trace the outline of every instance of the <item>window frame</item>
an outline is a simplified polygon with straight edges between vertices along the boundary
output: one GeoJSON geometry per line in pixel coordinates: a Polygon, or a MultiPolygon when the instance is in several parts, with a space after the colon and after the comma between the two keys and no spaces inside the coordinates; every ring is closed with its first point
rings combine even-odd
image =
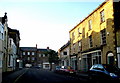
{"type": "Polygon", "coordinates": [[[89,30],[92,30],[92,20],[90,20],[92,19],[88,20],[88,24],[89,30]]]}
{"type": "Polygon", "coordinates": [[[105,17],[104,8],[100,13],[100,21],[101,23],[105,22],[105,17]]]}
{"type": "Polygon", "coordinates": [[[106,38],[106,29],[104,29],[100,31],[101,35],[101,45],[105,45],[107,43],[106,38]]]}
{"type": "Polygon", "coordinates": [[[89,37],[89,48],[93,47],[93,43],[92,36],[91,34],[89,37]]]}

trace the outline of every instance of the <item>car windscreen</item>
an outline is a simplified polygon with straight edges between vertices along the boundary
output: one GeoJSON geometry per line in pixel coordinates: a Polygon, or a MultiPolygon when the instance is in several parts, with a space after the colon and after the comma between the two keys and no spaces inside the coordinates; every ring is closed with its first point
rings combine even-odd
{"type": "Polygon", "coordinates": [[[120,70],[120,69],[115,66],[111,65],[104,65],[104,68],[109,72],[119,72],[120,70]]]}

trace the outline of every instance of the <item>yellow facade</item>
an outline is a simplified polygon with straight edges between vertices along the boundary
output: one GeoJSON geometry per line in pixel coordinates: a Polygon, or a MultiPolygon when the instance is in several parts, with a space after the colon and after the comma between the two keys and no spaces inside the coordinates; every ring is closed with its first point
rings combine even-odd
{"type": "MultiPolygon", "coordinates": [[[[109,63],[108,57],[113,56],[115,60],[116,58],[115,41],[115,37],[114,24],[113,20],[114,18],[113,13],[114,15],[113,8],[113,4],[112,0],[107,1],[109,2],[104,2],[90,14],[77,25],[71,30],[69,31],[71,43],[70,50],[70,55],[72,55],[76,54],[78,58],[79,63],[83,64],[82,67],[84,70],[84,66],[87,65],[91,66],[92,65],[96,63],[94,59],[97,57],[95,56],[101,56],[99,57],[101,61],[100,63],[105,63],[103,64],[111,63],[110,61],[109,63]],[[103,36],[101,36],[104,29],[105,29],[105,35],[104,33],[106,40],[105,38],[106,42],[105,44],[102,44],[103,40],[102,39],[103,36]],[[82,42],[81,47],[82,50],[79,50],[78,46],[79,48],[78,42],[80,41],[82,42]],[[89,62],[88,59],[89,57],[90,59],[90,63],[84,64],[84,61],[81,60],[83,59],[89,62]],[[102,20],[101,22],[101,18],[103,16],[102,20]],[[90,41],[92,42],[90,45],[90,41]],[[80,60],[82,61],[79,61],[80,60]]],[[[80,64],[78,66],[78,70],[80,65],[80,64]]],[[[88,66],[87,68],[89,68],[88,66]]]]}

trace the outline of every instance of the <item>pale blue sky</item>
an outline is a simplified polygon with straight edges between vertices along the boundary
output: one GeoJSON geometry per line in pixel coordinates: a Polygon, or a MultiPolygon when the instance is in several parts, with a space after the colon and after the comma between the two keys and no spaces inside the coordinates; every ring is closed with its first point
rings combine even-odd
{"type": "Polygon", "coordinates": [[[9,1],[5,0],[0,3],[0,17],[3,16],[4,16],[4,12],[7,12],[8,18],[8,26],[14,29],[18,29],[20,32],[21,41],[20,42],[20,46],[24,47],[29,46],[27,47],[34,46],[35,46],[37,43],[39,48],[45,48],[48,46],[52,49],[57,51],[60,47],[64,45],[69,39],[69,31],[75,26],[83,19],[101,4],[103,2],[98,2],[94,0],[93,2],[73,1],[72,2],[67,0],[68,1],[50,1],[52,2],[45,1],[47,2],[35,0],[31,1],[21,1],[19,2],[12,0],[8,2],[9,1]]]}

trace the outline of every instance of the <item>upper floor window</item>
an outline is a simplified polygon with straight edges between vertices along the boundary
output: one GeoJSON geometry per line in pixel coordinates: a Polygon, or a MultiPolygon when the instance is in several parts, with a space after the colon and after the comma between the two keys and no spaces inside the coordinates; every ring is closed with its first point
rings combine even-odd
{"type": "Polygon", "coordinates": [[[63,55],[67,55],[67,51],[65,51],[64,50],[63,55]]]}
{"type": "Polygon", "coordinates": [[[45,54],[43,54],[43,57],[45,57],[45,54]]]}
{"type": "Polygon", "coordinates": [[[75,44],[73,44],[73,52],[75,52],[75,44]]]}
{"type": "Polygon", "coordinates": [[[106,29],[102,29],[104,30],[101,30],[101,43],[102,45],[106,44],[106,29]]]}
{"type": "Polygon", "coordinates": [[[93,47],[92,36],[89,36],[89,47],[93,47]]]}
{"type": "Polygon", "coordinates": [[[35,57],[32,57],[32,60],[35,60],[35,57]]]}
{"type": "Polygon", "coordinates": [[[30,60],[30,57],[28,57],[28,60],[30,60]]]}
{"type": "Polygon", "coordinates": [[[81,51],[82,47],[82,42],[80,40],[78,43],[78,48],[79,50],[77,51],[81,51]]]}
{"type": "Polygon", "coordinates": [[[90,31],[92,28],[92,20],[90,20],[88,21],[89,29],[90,31]]]}
{"type": "Polygon", "coordinates": [[[23,52],[23,55],[25,55],[25,52],[23,52]]]}
{"type": "Polygon", "coordinates": [[[75,37],[75,32],[73,32],[72,34],[72,38],[74,41],[75,37]]]}
{"type": "Polygon", "coordinates": [[[39,57],[41,57],[41,54],[39,54],[39,57]]]}
{"type": "Polygon", "coordinates": [[[30,52],[27,52],[28,55],[30,55],[30,52]]]}
{"type": "Polygon", "coordinates": [[[80,28],[78,28],[78,36],[80,36],[81,32],[80,33],[80,28]]]}
{"type": "Polygon", "coordinates": [[[35,52],[32,52],[32,55],[35,55],[35,52]]]}
{"type": "Polygon", "coordinates": [[[105,18],[104,11],[103,9],[100,13],[101,23],[105,21],[105,18]]]}

